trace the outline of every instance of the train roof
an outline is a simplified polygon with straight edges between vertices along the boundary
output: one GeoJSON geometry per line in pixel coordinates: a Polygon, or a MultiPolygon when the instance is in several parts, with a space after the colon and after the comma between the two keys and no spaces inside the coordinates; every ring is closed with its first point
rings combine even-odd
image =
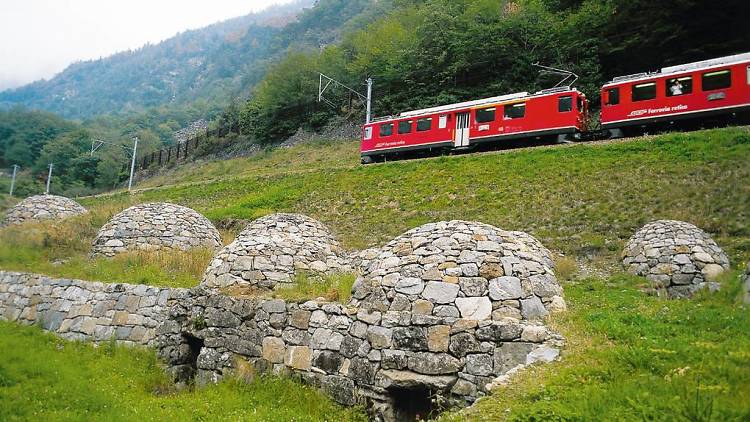
{"type": "Polygon", "coordinates": [[[604,86],[616,85],[625,82],[637,81],[657,77],[661,77],[684,72],[696,70],[710,69],[710,68],[750,61],[750,52],[733,55],[672,66],[665,67],[655,72],[644,72],[630,75],[618,76],[607,82],[604,86]]]}
{"type": "Polygon", "coordinates": [[[380,122],[402,118],[411,117],[463,109],[467,108],[471,108],[519,99],[541,96],[555,93],[564,92],[577,91],[576,88],[572,88],[568,86],[563,86],[539,91],[533,94],[526,92],[521,92],[492,97],[469,101],[438,106],[416,110],[406,111],[394,116],[386,116],[379,118],[373,119],[371,123],[380,122]]]}

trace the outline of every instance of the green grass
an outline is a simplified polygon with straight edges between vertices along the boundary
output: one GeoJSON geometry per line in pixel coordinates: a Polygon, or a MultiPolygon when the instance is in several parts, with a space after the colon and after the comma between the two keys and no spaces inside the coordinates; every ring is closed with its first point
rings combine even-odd
{"type": "Polygon", "coordinates": [[[702,294],[692,300],[667,300],[646,296],[637,289],[642,279],[618,275],[606,281],[590,279],[564,286],[569,311],[557,317],[552,325],[568,338],[561,362],[531,367],[506,388],[501,388],[471,409],[443,416],[442,421],[460,421],[464,420],[557,421],[607,420],[630,421],[652,420],[667,421],[747,421],[750,417],[750,310],[738,302],[739,282],[736,271],[723,277],[723,291],[715,294],[702,294]]]}
{"type": "Polygon", "coordinates": [[[249,385],[231,379],[220,384],[193,391],[173,392],[158,364],[154,351],[105,344],[93,349],[91,344],[64,341],[35,327],[21,327],[11,323],[0,322],[0,387],[0,421],[41,420],[70,421],[158,421],[173,420],[324,421],[362,421],[366,419],[359,409],[344,409],[334,404],[316,389],[302,385],[288,378],[258,377],[249,385]]]}
{"type": "Polygon", "coordinates": [[[89,257],[90,247],[99,227],[113,214],[100,209],[89,214],[67,219],[60,222],[43,222],[12,226],[0,230],[0,268],[7,270],[41,273],[48,276],[109,282],[121,282],[168,287],[193,287],[197,285],[213,255],[213,251],[201,248],[185,251],[128,252],[111,258],[102,257],[94,258],[89,257]]]}
{"type": "Polygon", "coordinates": [[[308,300],[314,298],[322,297],[329,301],[333,301],[341,303],[346,303],[350,300],[353,285],[356,278],[356,274],[344,273],[329,275],[321,279],[303,273],[296,276],[293,284],[288,287],[278,288],[271,293],[272,297],[296,302],[308,300]]]}
{"type": "Polygon", "coordinates": [[[356,143],[321,144],[317,150],[306,145],[268,153],[266,159],[239,160],[178,169],[169,178],[176,182],[188,181],[192,184],[155,188],[131,195],[121,194],[83,200],[88,207],[115,206],[132,202],[168,200],[195,208],[216,223],[236,219],[251,219],[272,212],[301,212],[323,221],[335,232],[347,248],[362,248],[381,244],[408,229],[427,222],[454,218],[483,221],[503,228],[528,231],[551,247],[572,255],[590,249],[613,254],[638,227],[656,218],[669,218],[689,221],[714,234],[721,245],[736,259],[750,259],[750,165],[750,133],[744,127],[669,134],[619,142],[468,155],[395,162],[366,166],[356,165],[356,143]],[[199,183],[199,173],[205,169],[210,176],[218,167],[226,179],[199,183]],[[321,162],[321,156],[330,157],[330,162],[321,162]],[[302,160],[309,154],[313,163],[302,160]]]}
{"type": "MultiPolygon", "coordinates": [[[[257,217],[274,211],[301,212],[325,222],[349,249],[380,245],[406,230],[423,223],[454,218],[486,222],[507,229],[527,231],[568,257],[560,278],[573,280],[564,286],[569,310],[551,323],[568,338],[562,362],[530,368],[520,379],[465,412],[446,415],[445,420],[749,420],[750,415],[750,311],[738,304],[736,274],[726,274],[721,293],[700,295],[691,301],[668,301],[644,295],[637,289],[644,280],[618,274],[580,280],[586,269],[575,261],[608,272],[619,266],[618,255],[628,236],[651,219],[668,218],[689,221],[710,232],[729,255],[735,269],[750,259],[750,133],[747,128],[727,128],[688,133],[676,133],[615,142],[459,156],[358,166],[356,143],[318,143],[264,153],[259,157],[180,167],[167,175],[138,184],[149,189],[129,195],[122,193],[82,200],[93,212],[89,216],[15,237],[8,228],[0,232],[0,245],[21,244],[14,257],[13,247],[0,248],[0,269],[26,262],[30,268],[43,268],[58,257],[84,256],[95,231],[112,213],[137,202],[170,201],[195,208],[218,224],[257,217]],[[24,235],[38,243],[24,244],[24,235]],[[184,184],[155,187],[167,183],[184,184]]],[[[206,419],[206,409],[237,410],[244,388],[226,383],[203,395],[188,396],[206,419]]],[[[318,284],[304,278],[297,288],[278,293],[293,301],[345,290],[352,278],[318,284]]],[[[167,398],[151,398],[130,376],[141,372],[126,368],[121,381],[145,394],[106,402],[124,412],[167,398]]],[[[44,397],[60,393],[41,384],[30,387],[40,409],[45,409],[44,397]]],[[[88,273],[94,278],[108,277],[120,267],[103,266],[88,273]]],[[[153,283],[162,276],[143,277],[138,264],[127,278],[153,283]]],[[[4,378],[19,381],[7,369],[14,359],[0,359],[4,378]]],[[[40,364],[38,371],[53,371],[54,365],[40,364]]],[[[102,372],[103,384],[108,383],[107,372],[102,372]]],[[[164,417],[158,408],[152,415],[164,417]]],[[[240,419],[236,413],[224,419],[240,419]]],[[[267,416],[271,420],[291,418],[267,416]]]]}

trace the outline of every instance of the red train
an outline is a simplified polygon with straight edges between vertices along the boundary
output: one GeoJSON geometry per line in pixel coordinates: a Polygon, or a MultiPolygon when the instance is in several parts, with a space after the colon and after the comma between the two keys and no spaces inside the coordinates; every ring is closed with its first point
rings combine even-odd
{"type": "MultiPolygon", "coordinates": [[[[560,142],[575,140],[592,133],[587,131],[588,102],[584,94],[571,87],[561,87],[530,94],[525,92],[411,111],[380,119],[364,125],[361,143],[361,163],[370,163],[377,159],[413,151],[448,150],[464,149],[487,143],[501,144],[509,140],[526,139],[554,139],[560,142]]],[[[600,120],[604,137],[619,137],[655,125],[670,125],[681,120],[691,120],[730,116],[746,119],[750,116],[750,53],[737,55],[664,68],[657,72],[618,77],[603,86],[601,91],[602,107],[600,120]]]]}

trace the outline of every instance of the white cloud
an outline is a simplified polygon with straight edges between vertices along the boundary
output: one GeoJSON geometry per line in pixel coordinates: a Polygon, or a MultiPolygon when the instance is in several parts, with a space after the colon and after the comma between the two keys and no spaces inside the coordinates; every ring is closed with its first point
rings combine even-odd
{"type": "Polygon", "coordinates": [[[218,21],[258,11],[272,4],[286,3],[290,0],[213,0],[209,1],[185,0],[132,0],[124,1],[82,0],[3,0],[0,4],[0,91],[44,78],[49,78],[61,71],[72,62],[105,57],[119,51],[137,48],[147,43],[156,43],[184,30],[199,28],[218,21]]]}

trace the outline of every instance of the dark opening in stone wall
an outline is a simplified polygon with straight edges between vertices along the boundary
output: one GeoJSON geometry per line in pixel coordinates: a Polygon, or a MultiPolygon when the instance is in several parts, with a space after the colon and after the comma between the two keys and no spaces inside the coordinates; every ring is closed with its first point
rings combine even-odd
{"type": "Polygon", "coordinates": [[[185,340],[188,347],[188,355],[186,367],[182,375],[182,379],[179,381],[188,382],[193,381],[197,372],[197,362],[201,351],[204,346],[204,340],[187,333],[183,333],[182,335],[185,340]]]}
{"type": "Polygon", "coordinates": [[[441,410],[433,400],[433,392],[425,386],[417,386],[408,388],[398,387],[392,387],[388,391],[392,399],[392,405],[394,420],[399,421],[415,421],[428,420],[437,416],[441,410]]]}

